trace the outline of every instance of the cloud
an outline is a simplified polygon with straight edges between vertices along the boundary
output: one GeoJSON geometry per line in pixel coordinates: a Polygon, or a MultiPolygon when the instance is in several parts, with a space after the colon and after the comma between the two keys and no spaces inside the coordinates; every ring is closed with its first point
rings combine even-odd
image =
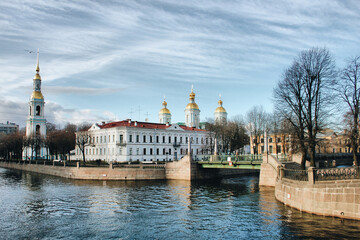
{"type": "Polygon", "coordinates": [[[124,91],[126,89],[124,88],[86,88],[82,87],[64,86],[47,86],[46,89],[45,93],[48,94],[69,94],[88,95],[99,95],[115,93],[120,91],[124,91]]]}

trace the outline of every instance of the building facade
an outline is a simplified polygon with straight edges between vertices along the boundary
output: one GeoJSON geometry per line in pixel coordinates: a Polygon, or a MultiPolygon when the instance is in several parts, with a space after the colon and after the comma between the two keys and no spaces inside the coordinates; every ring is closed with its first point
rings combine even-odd
{"type": "Polygon", "coordinates": [[[29,114],[26,123],[26,137],[28,140],[28,146],[25,147],[23,153],[23,159],[32,159],[35,157],[42,158],[46,158],[48,154],[47,148],[45,147],[43,143],[46,136],[46,120],[44,114],[44,104],[45,106],[44,98],[41,91],[41,81],[39,63],[39,50],[37,56],[37,63],[35,76],[33,80],[33,91],[29,103],[29,114]]]}
{"type": "MultiPolygon", "coordinates": [[[[209,141],[207,131],[195,128],[177,125],[132,121],[129,119],[125,121],[105,123],[101,125],[97,124],[93,124],[91,128],[87,131],[90,141],[89,145],[85,147],[85,156],[86,160],[103,160],[109,162],[141,161],[145,162],[156,161],[167,161],[178,160],[188,153],[188,141],[191,141],[191,153],[194,155],[207,154],[206,146],[209,141]]],[[[82,153],[78,147],[75,148],[75,160],[83,160],[82,153]]]]}
{"type": "Polygon", "coordinates": [[[8,123],[0,123],[0,134],[8,134],[17,133],[19,130],[19,125],[15,124],[16,123],[12,123],[8,121],[6,122],[8,123]]]}

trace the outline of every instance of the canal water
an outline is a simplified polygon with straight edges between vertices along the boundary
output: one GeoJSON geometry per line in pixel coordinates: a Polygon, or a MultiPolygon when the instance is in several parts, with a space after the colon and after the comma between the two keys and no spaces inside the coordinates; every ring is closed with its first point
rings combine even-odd
{"type": "Polygon", "coordinates": [[[0,239],[198,239],[353,239],[360,239],[360,222],[356,221],[310,215],[285,206],[275,200],[273,188],[258,187],[259,176],[245,176],[214,181],[191,182],[187,181],[140,181],[136,182],[86,181],[71,180],[31,173],[0,168],[0,239]]]}

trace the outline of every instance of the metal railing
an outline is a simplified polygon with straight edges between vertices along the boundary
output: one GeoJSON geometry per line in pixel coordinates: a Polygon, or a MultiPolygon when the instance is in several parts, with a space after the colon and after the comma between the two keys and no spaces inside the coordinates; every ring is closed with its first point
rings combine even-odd
{"type": "Polygon", "coordinates": [[[314,169],[314,175],[315,181],[337,180],[356,179],[360,179],[360,176],[359,167],[349,167],[347,168],[336,168],[318,169],[314,169]]]}
{"type": "Polygon", "coordinates": [[[298,181],[308,181],[308,171],[306,170],[288,169],[284,169],[284,178],[290,179],[298,181]]]}
{"type": "MultiPolygon", "coordinates": [[[[263,155],[259,154],[251,154],[233,155],[221,155],[221,154],[216,156],[216,161],[223,162],[228,161],[229,159],[233,162],[248,161],[262,161],[263,159],[263,155]]],[[[194,158],[192,159],[199,161],[209,161],[215,156],[213,155],[196,155],[192,157],[194,158]]]]}

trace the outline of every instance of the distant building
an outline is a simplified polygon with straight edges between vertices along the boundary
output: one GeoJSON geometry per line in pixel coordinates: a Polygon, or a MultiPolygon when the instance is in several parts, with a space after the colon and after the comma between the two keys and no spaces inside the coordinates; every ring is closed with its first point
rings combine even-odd
{"type": "Polygon", "coordinates": [[[17,133],[19,130],[19,125],[14,124],[16,123],[12,123],[8,121],[6,122],[8,123],[0,123],[0,134],[8,134],[17,133]]]}
{"type": "MultiPolygon", "coordinates": [[[[192,127],[180,126],[176,124],[167,124],[143,122],[132,121],[129,119],[124,121],[105,123],[101,125],[95,124],[87,131],[91,140],[91,144],[85,148],[85,154],[86,160],[95,160],[100,159],[106,161],[122,162],[125,161],[163,161],[178,160],[188,153],[188,141],[192,141],[191,150],[193,155],[207,154],[206,146],[209,141],[207,131],[192,127]]],[[[82,154],[78,147],[76,147],[75,159],[82,160],[82,154]]]]}

